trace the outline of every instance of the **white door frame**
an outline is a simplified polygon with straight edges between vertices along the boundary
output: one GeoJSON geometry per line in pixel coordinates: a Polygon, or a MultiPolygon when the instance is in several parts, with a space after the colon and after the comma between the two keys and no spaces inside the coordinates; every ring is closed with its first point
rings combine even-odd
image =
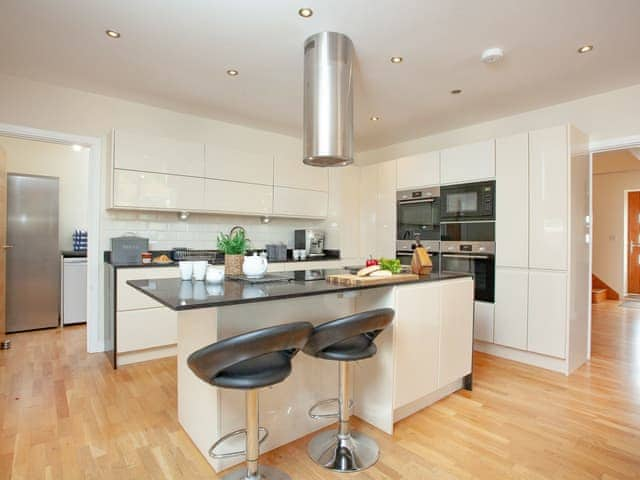
{"type": "Polygon", "coordinates": [[[70,145],[76,144],[90,148],[90,162],[88,176],[89,189],[88,208],[88,270],[87,277],[88,281],[87,296],[87,351],[91,353],[104,351],[104,339],[100,332],[100,327],[103,323],[102,318],[103,313],[100,300],[100,284],[102,259],[100,253],[102,199],[101,195],[102,175],[101,161],[102,151],[102,139],[97,137],[90,137],[0,123],[0,135],[17,138],[70,145]]]}

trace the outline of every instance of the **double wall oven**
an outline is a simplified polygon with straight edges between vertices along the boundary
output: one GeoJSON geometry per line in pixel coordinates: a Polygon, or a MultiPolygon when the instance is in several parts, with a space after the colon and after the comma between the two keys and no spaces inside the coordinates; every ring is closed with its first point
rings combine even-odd
{"type": "Polygon", "coordinates": [[[495,181],[441,187],[441,255],[440,270],[444,273],[470,273],[475,279],[475,300],[494,303],[495,286],[495,181]]]}
{"type": "Polygon", "coordinates": [[[433,187],[421,189],[402,191],[397,192],[397,229],[396,256],[403,265],[410,265],[413,253],[418,241],[428,250],[431,256],[434,271],[439,271],[440,231],[440,187],[433,187]]]}

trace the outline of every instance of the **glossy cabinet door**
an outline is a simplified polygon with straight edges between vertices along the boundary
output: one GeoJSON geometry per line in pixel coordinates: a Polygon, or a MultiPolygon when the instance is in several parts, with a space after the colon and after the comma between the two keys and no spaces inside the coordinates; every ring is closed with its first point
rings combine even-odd
{"type": "Polygon", "coordinates": [[[376,251],[377,227],[377,210],[378,206],[377,191],[379,164],[366,165],[360,168],[359,191],[360,225],[360,240],[359,251],[361,256],[365,257],[374,256],[378,256],[376,251]]]}
{"type": "Polygon", "coordinates": [[[474,307],[474,339],[477,340],[492,343],[494,340],[494,304],[486,302],[480,302],[476,301],[474,307]]]}
{"type": "Polygon", "coordinates": [[[326,218],[327,214],[328,198],[328,194],[324,192],[281,187],[274,187],[273,210],[273,215],[278,215],[305,218],[326,218]]]}
{"type": "Polygon", "coordinates": [[[113,189],[114,207],[127,208],[136,208],[154,210],[184,210],[188,211],[203,210],[204,204],[204,179],[200,178],[123,170],[115,169],[113,179],[113,189]]]}
{"type": "Polygon", "coordinates": [[[496,266],[528,268],[529,208],[529,137],[527,133],[496,139],[496,266]]]}
{"type": "Polygon", "coordinates": [[[441,288],[441,298],[440,302],[441,316],[439,375],[438,388],[443,387],[470,373],[472,368],[472,353],[474,302],[473,281],[469,278],[449,282],[441,288]]]}
{"type": "Polygon", "coordinates": [[[378,257],[395,258],[396,244],[396,166],[396,161],[392,160],[378,164],[377,186],[378,190],[376,212],[376,220],[377,224],[376,233],[376,253],[378,257]]]}
{"type": "Polygon", "coordinates": [[[486,141],[470,144],[449,148],[441,151],[440,156],[440,178],[442,184],[469,182],[483,180],[495,177],[495,142],[493,139],[486,141]]]}
{"type": "Polygon", "coordinates": [[[114,132],[113,149],[114,168],[122,169],[200,177],[204,177],[204,143],[186,142],[168,138],[136,134],[117,130],[114,132]]]}
{"type": "Polygon", "coordinates": [[[274,184],[277,186],[326,192],[328,191],[328,169],[324,168],[310,166],[303,164],[300,152],[292,153],[284,153],[280,152],[275,154],[274,167],[274,184]]]}
{"type": "Polygon", "coordinates": [[[169,345],[177,343],[177,312],[164,307],[150,309],[125,311],[117,313],[117,349],[118,353],[128,352],[169,345]]]}
{"type": "Polygon", "coordinates": [[[441,320],[440,289],[449,287],[435,283],[431,284],[401,286],[397,288],[396,297],[396,315],[394,321],[394,328],[396,351],[395,374],[395,388],[394,409],[411,403],[429,394],[438,388],[438,365],[440,353],[440,324],[441,320]]]}
{"type": "Polygon", "coordinates": [[[528,291],[529,274],[527,269],[512,269],[496,268],[495,301],[494,343],[509,347],[526,350],[527,345],[528,291]]]}
{"type": "Polygon", "coordinates": [[[436,151],[404,157],[397,159],[397,190],[404,190],[421,187],[440,185],[440,152],[436,151]]]}
{"type": "Polygon", "coordinates": [[[207,144],[206,149],[205,176],[210,179],[227,180],[231,181],[267,185],[273,185],[274,162],[273,155],[269,153],[260,154],[250,153],[238,150],[223,147],[219,145],[207,144]]]}
{"type": "Polygon", "coordinates": [[[116,297],[117,303],[116,308],[117,312],[140,309],[147,309],[157,307],[162,307],[160,303],[130,286],[126,282],[130,280],[161,279],[172,278],[176,278],[180,276],[179,270],[177,266],[163,266],[161,267],[119,268],[117,275],[117,284],[116,297]]]}
{"type": "Polygon", "coordinates": [[[273,210],[273,188],[270,186],[238,182],[206,179],[205,182],[205,210],[214,212],[229,213],[267,215],[271,214],[273,210]]]}
{"type": "Polygon", "coordinates": [[[565,358],[567,325],[567,273],[547,271],[529,271],[528,304],[528,350],[533,352],[561,358],[565,358]]]}
{"type": "Polygon", "coordinates": [[[529,132],[529,140],[529,203],[530,207],[529,226],[529,267],[536,269],[546,269],[566,271],[568,267],[568,137],[566,125],[529,132]]]}

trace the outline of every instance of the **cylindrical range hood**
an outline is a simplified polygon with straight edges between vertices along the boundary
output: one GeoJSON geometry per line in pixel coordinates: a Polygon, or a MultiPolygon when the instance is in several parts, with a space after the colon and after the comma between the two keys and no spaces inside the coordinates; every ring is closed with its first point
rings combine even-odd
{"type": "Polygon", "coordinates": [[[321,32],[310,37],[305,41],[304,48],[305,61],[304,66],[304,87],[303,160],[305,164],[324,167],[333,166],[344,166],[353,162],[353,94],[352,71],[353,43],[346,35],[333,32],[321,32]]]}

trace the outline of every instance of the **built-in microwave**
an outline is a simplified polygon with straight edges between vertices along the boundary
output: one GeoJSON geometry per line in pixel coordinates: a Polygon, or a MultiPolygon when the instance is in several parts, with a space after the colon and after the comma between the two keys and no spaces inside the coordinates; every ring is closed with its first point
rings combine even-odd
{"type": "Polygon", "coordinates": [[[457,185],[445,186],[441,187],[440,192],[440,222],[495,221],[495,181],[480,182],[457,185]]]}

